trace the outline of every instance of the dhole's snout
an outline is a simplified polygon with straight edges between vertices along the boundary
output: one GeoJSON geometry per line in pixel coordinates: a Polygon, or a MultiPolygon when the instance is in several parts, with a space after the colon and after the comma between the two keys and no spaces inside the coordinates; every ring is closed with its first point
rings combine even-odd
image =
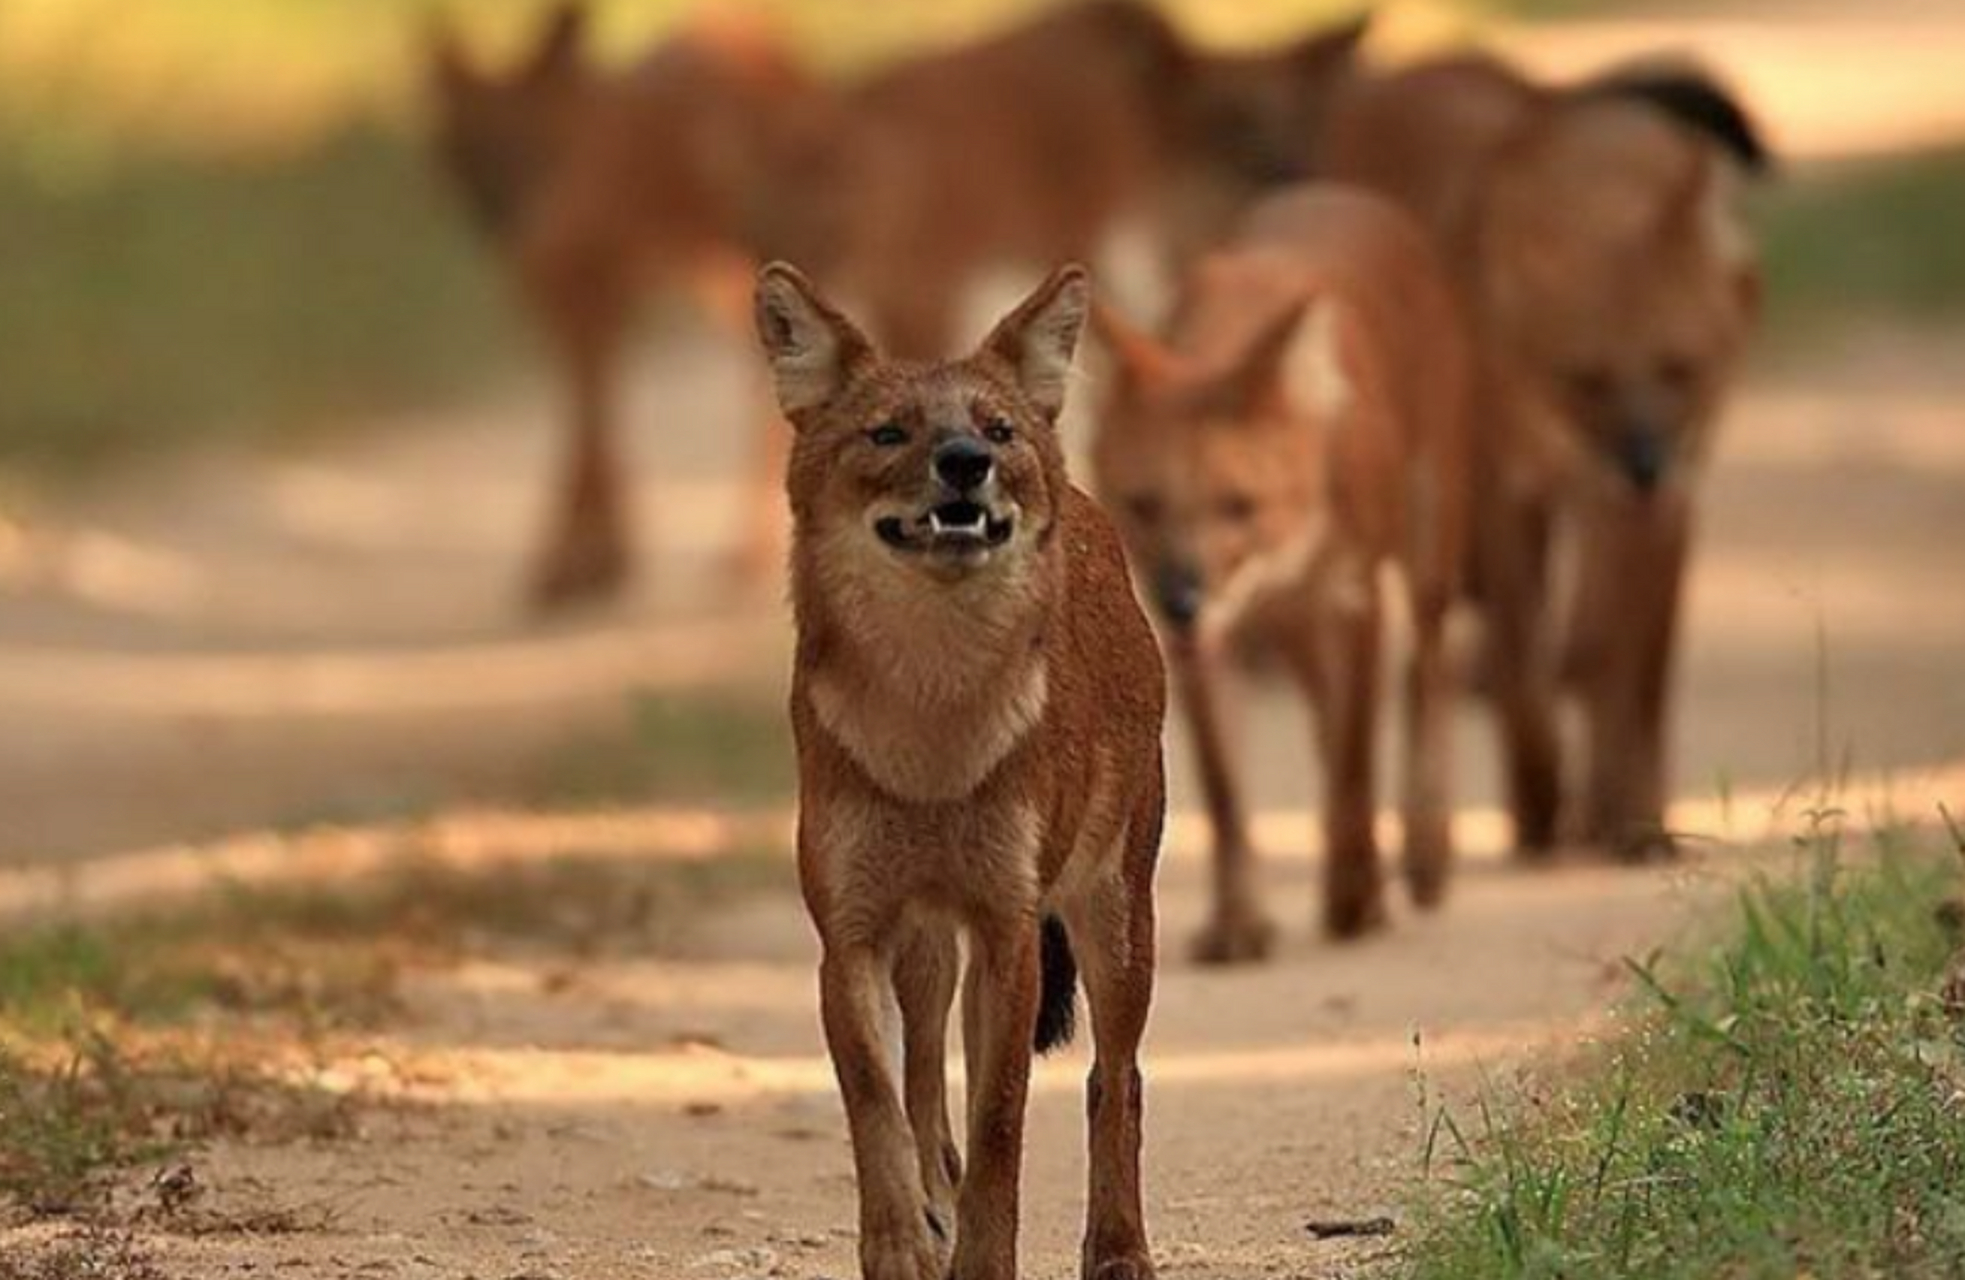
{"type": "Polygon", "coordinates": [[[1152,594],[1156,610],[1172,630],[1183,635],[1190,631],[1199,619],[1205,601],[1204,584],[1200,574],[1191,566],[1181,561],[1169,561],[1161,564],[1154,572],[1152,579],[1152,594]]]}
{"type": "Polygon", "coordinates": [[[973,565],[1010,540],[1016,524],[1016,504],[1005,501],[997,451],[987,441],[968,434],[951,434],[935,443],[928,452],[926,471],[918,491],[920,504],[913,516],[886,515],[874,523],[877,536],[895,551],[931,553],[942,558],[973,565]]]}
{"type": "Polygon", "coordinates": [[[995,467],[994,452],[987,443],[967,436],[955,436],[938,445],[932,453],[932,468],[937,480],[960,496],[969,496],[983,488],[992,477],[995,467]]]}
{"type": "Polygon", "coordinates": [[[1669,444],[1664,434],[1652,427],[1640,425],[1627,428],[1620,437],[1617,446],[1617,460],[1625,477],[1640,495],[1648,496],[1660,487],[1668,467],[1670,454],[1669,444]]]}

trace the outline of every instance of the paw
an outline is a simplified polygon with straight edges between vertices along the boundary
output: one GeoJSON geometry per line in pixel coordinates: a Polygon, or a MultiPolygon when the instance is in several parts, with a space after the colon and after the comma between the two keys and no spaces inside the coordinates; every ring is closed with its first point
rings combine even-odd
{"type": "Polygon", "coordinates": [[[1671,861],[1677,857],[1680,851],[1676,837],[1662,826],[1646,824],[1641,826],[1628,827],[1609,845],[1613,856],[1621,862],[1636,864],[1671,861]]]}
{"type": "Polygon", "coordinates": [[[1389,922],[1381,892],[1374,891],[1333,895],[1326,905],[1324,928],[1329,936],[1340,941],[1353,940],[1383,929],[1389,922]]]}
{"type": "Polygon", "coordinates": [[[1446,898],[1449,877],[1444,866],[1415,862],[1407,865],[1405,876],[1408,892],[1413,904],[1422,910],[1431,911],[1441,906],[1446,898]]]}
{"type": "Polygon", "coordinates": [[[1409,845],[1404,852],[1402,868],[1408,894],[1415,905],[1423,910],[1431,910],[1441,906],[1446,896],[1452,859],[1451,847],[1444,838],[1426,838],[1409,845]]]}
{"type": "Polygon", "coordinates": [[[864,1238],[860,1252],[862,1276],[866,1280],[945,1280],[949,1272],[950,1248],[939,1241],[924,1228],[917,1230],[888,1232],[864,1238]]]}
{"type": "Polygon", "coordinates": [[[1208,965],[1228,965],[1265,961],[1272,949],[1276,932],[1274,924],[1256,913],[1236,913],[1213,920],[1197,934],[1192,945],[1192,956],[1197,963],[1208,965]]]}
{"type": "Polygon", "coordinates": [[[540,612],[550,612],[580,603],[606,600],[618,595],[630,575],[630,556],[619,540],[611,537],[584,536],[567,538],[552,549],[539,568],[531,585],[530,598],[532,606],[540,612]]]}
{"type": "Polygon", "coordinates": [[[1098,1260],[1089,1264],[1083,1272],[1084,1280],[1154,1280],[1155,1272],[1152,1262],[1144,1251],[1098,1260]]]}

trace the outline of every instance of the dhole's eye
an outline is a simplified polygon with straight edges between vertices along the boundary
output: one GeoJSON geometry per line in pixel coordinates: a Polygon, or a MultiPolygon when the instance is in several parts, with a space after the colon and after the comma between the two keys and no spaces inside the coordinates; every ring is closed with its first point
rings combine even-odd
{"type": "Polygon", "coordinates": [[[1158,522],[1162,510],[1160,500],[1152,495],[1141,494],[1132,496],[1125,500],[1125,507],[1129,515],[1141,525],[1149,526],[1158,522]]]}
{"type": "Polygon", "coordinates": [[[1609,400],[1615,389],[1615,379],[1609,371],[1595,368],[1579,368],[1570,370],[1563,375],[1564,387],[1568,394],[1581,404],[1597,405],[1609,400]]]}
{"type": "Polygon", "coordinates": [[[867,439],[877,447],[890,448],[906,444],[909,438],[907,431],[896,423],[888,422],[880,425],[867,432],[867,439]]]}
{"type": "Polygon", "coordinates": [[[1256,513],[1256,503],[1254,498],[1246,492],[1238,491],[1230,491],[1217,498],[1217,510],[1221,517],[1233,523],[1245,523],[1253,519],[1256,513]]]}
{"type": "Polygon", "coordinates": [[[1660,383],[1671,391],[1683,393],[1691,390],[1698,382],[1698,368],[1694,360],[1681,356],[1667,356],[1660,359],[1656,368],[1656,375],[1660,383]]]}
{"type": "Polygon", "coordinates": [[[1001,445],[1010,443],[1015,437],[1015,430],[1007,420],[1002,418],[992,418],[984,425],[983,435],[990,443],[1001,445]]]}

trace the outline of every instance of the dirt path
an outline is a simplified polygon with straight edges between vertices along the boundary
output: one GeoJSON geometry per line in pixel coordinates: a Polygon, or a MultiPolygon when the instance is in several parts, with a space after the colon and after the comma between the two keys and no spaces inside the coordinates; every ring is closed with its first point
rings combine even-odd
{"type": "MultiPolygon", "coordinates": [[[[733,492],[731,439],[691,456],[664,438],[644,487],[663,575],[615,615],[537,633],[509,613],[506,578],[526,535],[536,440],[498,421],[366,441],[266,463],[219,460],[104,493],[38,521],[17,541],[0,607],[0,806],[8,855],[84,854],[280,817],[280,805],[350,807],[391,781],[435,797],[488,789],[542,741],[609,717],[625,690],[653,683],[774,679],[784,637],[774,609],[701,613],[723,535],[714,517],[733,492]]],[[[363,1139],[317,1147],[222,1144],[198,1159],[218,1202],[260,1197],[327,1210],[328,1228],[294,1235],[154,1239],[167,1274],[531,1278],[842,1276],[853,1273],[851,1166],[814,1016],[810,936],[790,898],[771,898],[695,925],[671,959],[569,963],[564,955],[506,954],[412,977],[409,1014],[374,1049],[412,1072],[428,1107],[372,1115],[363,1139]]],[[[1201,909],[1198,825],[1184,799],[1162,897],[1169,955],[1150,1043],[1152,1216],[1169,1277],[1347,1276],[1385,1244],[1316,1244],[1303,1223],[1394,1210],[1417,1171],[1419,1086],[1461,1096],[1485,1072],[1578,1042],[1622,987],[1618,959],[1682,929],[1705,875],[1580,868],[1531,877],[1498,861],[1493,816],[1463,816],[1475,855],[1451,911],[1350,950],[1311,941],[1305,731],[1285,699],[1261,699],[1250,714],[1256,786],[1290,944],[1273,967],[1225,974],[1189,968],[1178,954],[1201,909]]],[[[1819,366],[1757,375],[1727,435],[1696,584],[1683,762],[1686,826],[1752,832],[1778,791],[1829,747],[1869,774],[1965,761],[1965,600],[1956,589],[1965,471],[1959,383],[1917,345],[1850,345],[1819,366]],[[1829,734],[1818,733],[1817,689],[1827,688],[1829,734]]],[[[1034,1098],[1026,1255],[1033,1278],[1071,1275],[1081,1195],[1079,1053],[1045,1066],[1034,1098]]],[[[704,820],[640,814],[613,840],[690,843],[704,820]]],[[[1472,800],[1492,796],[1484,732],[1463,725],[1472,800]]],[[[144,853],[100,864],[129,886],[131,873],[170,859],[144,853]]],[[[530,837],[534,853],[597,840],[579,829],[530,837]]]]}
{"type": "MultiPolygon", "coordinates": [[[[422,1078],[435,1109],[370,1118],[363,1139],[317,1147],[222,1145],[195,1161],[219,1208],[265,1197],[328,1211],[328,1229],[278,1237],[149,1238],[168,1276],[623,1278],[853,1275],[853,1190],[845,1131],[816,1027],[809,934],[793,901],[774,897],[702,925],[675,960],[581,965],[569,974],[564,957],[486,960],[416,979],[405,1026],[376,1049],[422,1078]]],[[[1148,1050],[1151,1217],[1168,1277],[1337,1276],[1386,1245],[1316,1244],[1304,1222],[1393,1212],[1417,1167],[1419,1086],[1462,1093],[1479,1072],[1576,1039],[1620,985],[1618,957],[1678,927],[1685,890],[1666,876],[1588,868],[1529,878],[1488,864],[1469,876],[1451,914],[1342,950],[1295,938],[1270,968],[1227,973],[1167,964],[1148,1050]]],[[[1037,1280],[1073,1276],[1082,1197],[1080,1048],[1045,1064],[1035,1087],[1028,1163],[1026,1274],[1037,1280]]],[[[1199,867],[1184,859],[1166,879],[1167,937],[1177,940],[1197,923],[1199,867]]],[[[1309,864],[1292,858],[1278,888],[1296,921],[1307,917],[1309,864]]]]}

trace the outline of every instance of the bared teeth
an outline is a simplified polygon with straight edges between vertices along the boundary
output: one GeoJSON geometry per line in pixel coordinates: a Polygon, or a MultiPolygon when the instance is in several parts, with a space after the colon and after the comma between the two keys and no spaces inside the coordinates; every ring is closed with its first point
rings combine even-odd
{"type": "Polygon", "coordinates": [[[959,523],[953,523],[944,519],[939,510],[931,510],[928,514],[928,522],[931,532],[937,536],[952,534],[967,536],[980,536],[985,533],[988,520],[987,513],[978,507],[972,517],[959,523]]]}

